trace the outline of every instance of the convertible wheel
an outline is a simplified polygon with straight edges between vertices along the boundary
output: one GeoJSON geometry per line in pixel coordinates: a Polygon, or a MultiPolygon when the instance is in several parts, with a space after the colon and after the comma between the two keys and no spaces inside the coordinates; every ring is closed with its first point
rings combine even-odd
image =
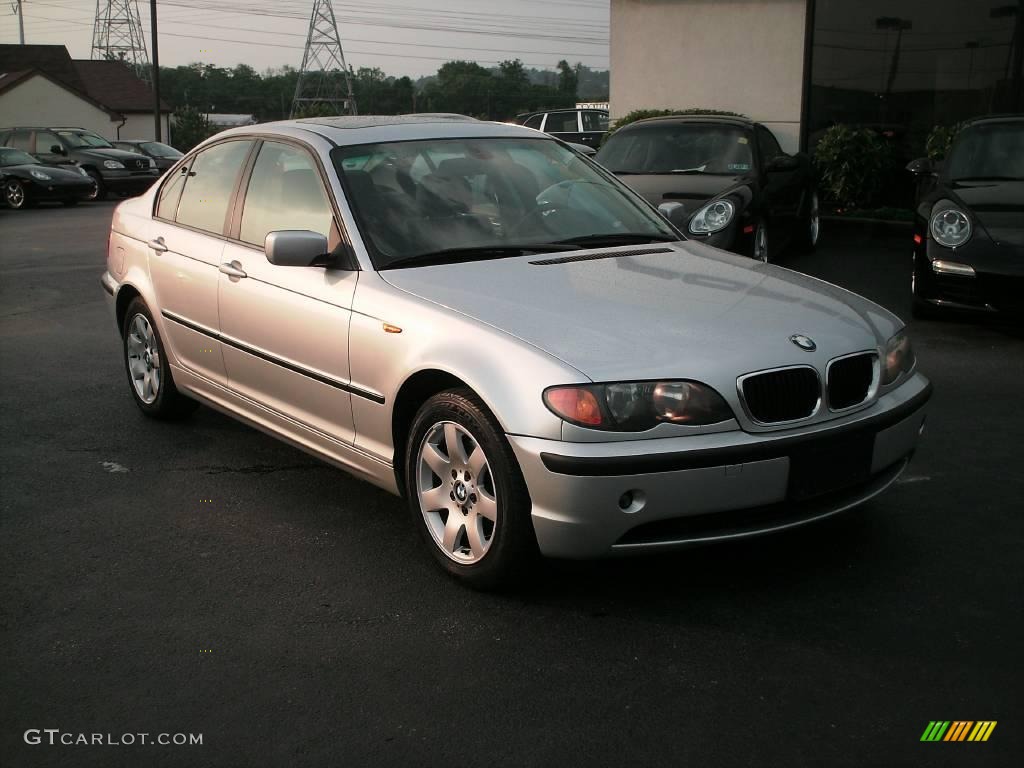
{"type": "Polygon", "coordinates": [[[178,419],[189,415],[199,405],[194,401],[181,395],[175,387],[163,346],[148,308],[140,298],[135,298],[129,306],[123,330],[123,345],[125,364],[132,394],[138,407],[148,416],[163,419],[178,419]]]}
{"type": "Polygon", "coordinates": [[[806,214],[801,220],[798,236],[798,244],[801,251],[810,252],[816,248],[820,234],[820,218],[819,199],[817,193],[812,191],[809,198],[806,214]]]}
{"type": "Polygon", "coordinates": [[[8,206],[13,209],[23,209],[31,206],[31,201],[26,192],[21,182],[15,179],[10,179],[4,185],[4,197],[8,206]]]}
{"type": "Polygon", "coordinates": [[[495,419],[472,392],[460,389],[437,394],[422,406],[413,423],[406,453],[406,486],[412,517],[438,563],[450,574],[476,588],[492,588],[511,584],[527,576],[538,555],[530,514],[531,507],[526,486],[513,453],[495,419]]]}
{"type": "Polygon", "coordinates": [[[769,235],[767,223],[763,220],[759,220],[755,230],[754,237],[753,258],[767,264],[770,260],[769,241],[769,235]]]}

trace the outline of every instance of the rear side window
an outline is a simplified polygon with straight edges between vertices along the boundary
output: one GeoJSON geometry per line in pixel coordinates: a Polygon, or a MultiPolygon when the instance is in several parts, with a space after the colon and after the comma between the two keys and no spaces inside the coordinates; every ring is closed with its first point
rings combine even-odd
{"type": "Polygon", "coordinates": [[[561,112],[549,113],[548,117],[544,130],[548,133],[571,132],[573,133],[578,132],[577,112],[574,111],[570,112],[561,112]]]}
{"type": "Polygon", "coordinates": [[[186,165],[173,177],[166,182],[161,189],[156,214],[158,218],[174,220],[178,204],[185,181],[187,177],[188,165],[186,165]]]}
{"type": "Polygon", "coordinates": [[[274,142],[265,142],[261,148],[250,178],[243,209],[239,239],[250,244],[262,246],[269,232],[281,230],[309,230],[330,238],[333,212],[323,187],[318,169],[314,161],[305,151],[290,145],[274,142]]]}
{"type": "Polygon", "coordinates": [[[187,176],[174,219],[178,223],[216,234],[223,233],[231,195],[244,162],[252,145],[251,141],[229,141],[199,152],[193,160],[187,176]]]}
{"type": "Polygon", "coordinates": [[[63,147],[62,143],[55,133],[47,131],[36,131],[36,151],[40,153],[52,153],[54,147],[63,147]]]}
{"type": "Polygon", "coordinates": [[[523,124],[526,128],[527,127],[535,129],[540,129],[544,114],[537,114],[527,119],[523,124]]]}

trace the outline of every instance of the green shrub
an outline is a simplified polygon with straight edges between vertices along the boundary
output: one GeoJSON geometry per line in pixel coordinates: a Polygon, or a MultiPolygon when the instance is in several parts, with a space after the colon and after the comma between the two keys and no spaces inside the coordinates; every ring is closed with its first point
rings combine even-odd
{"type": "Polygon", "coordinates": [[[892,166],[892,147],[873,130],[840,124],[827,129],[814,150],[814,162],[818,172],[822,190],[830,202],[841,208],[868,208],[875,202],[892,166]]]}
{"type": "Polygon", "coordinates": [[[702,114],[742,117],[747,116],[733,112],[709,109],[692,108],[680,110],[658,109],[647,109],[635,110],[625,115],[612,124],[607,135],[633,122],[644,119],[655,117],[702,114]]]}
{"type": "Polygon", "coordinates": [[[963,122],[949,126],[937,125],[933,127],[927,138],[925,147],[928,158],[933,161],[944,160],[948,153],[954,140],[964,126],[963,122]]]}
{"type": "Polygon", "coordinates": [[[172,115],[171,136],[173,146],[183,152],[187,152],[194,147],[218,131],[211,125],[205,115],[192,107],[183,107],[176,110],[172,115]]]}

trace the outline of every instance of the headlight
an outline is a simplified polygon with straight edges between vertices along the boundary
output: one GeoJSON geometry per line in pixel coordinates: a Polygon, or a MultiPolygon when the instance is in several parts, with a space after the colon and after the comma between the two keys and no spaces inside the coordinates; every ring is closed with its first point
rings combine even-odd
{"type": "Polygon", "coordinates": [[[29,172],[31,176],[37,179],[47,181],[52,180],[52,177],[44,172],[33,169],[29,172]]]}
{"type": "Polygon", "coordinates": [[[948,208],[937,212],[933,216],[930,223],[930,229],[933,239],[942,246],[953,248],[961,246],[970,239],[972,232],[970,220],[963,211],[955,208],[948,208]]]}
{"type": "Polygon", "coordinates": [[[735,213],[735,206],[729,199],[720,199],[706,205],[695,214],[689,225],[689,231],[694,234],[710,234],[724,229],[731,221],[735,213]]]}
{"type": "Polygon", "coordinates": [[[636,432],[650,429],[663,422],[693,426],[713,424],[732,419],[733,413],[722,397],[714,389],[695,381],[673,380],[640,382],[561,386],[547,388],[543,396],[546,406],[559,417],[573,424],[601,430],[636,432]]]}
{"type": "Polygon", "coordinates": [[[125,167],[121,162],[114,160],[105,160],[103,163],[104,167],[108,169],[122,169],[125,167]]]}
{"type": "Polygon", "coordinates": [[[903,375],[910,372],[913,368],[915,363],[915,357],[909,336],[904,330],[894,336],[887,342],[883,359],[883,368],[881,380],[881,385],[888,385],[894,383],[903,375]]]}

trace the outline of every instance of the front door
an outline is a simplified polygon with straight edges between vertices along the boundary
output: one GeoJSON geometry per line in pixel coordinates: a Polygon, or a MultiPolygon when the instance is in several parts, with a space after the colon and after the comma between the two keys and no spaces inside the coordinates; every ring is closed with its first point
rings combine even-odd
{"type": "Polygon", "coordinates": [[[268,140],[261,145],[247,187],[237,227],[237,238],[227,243],[220,260],[224,266],[219,285],[220,325],[229,386],[240,394],[344,443],[355,440],[351,405],[348,339],[352,303],[358,272],[316,266],[296,267],[271,265],[263,249],[267,233],[280,230],[310,230],[327,236],[332,251],[340,242],[340,235],[317,161],[302,145],[268,140]]]}

